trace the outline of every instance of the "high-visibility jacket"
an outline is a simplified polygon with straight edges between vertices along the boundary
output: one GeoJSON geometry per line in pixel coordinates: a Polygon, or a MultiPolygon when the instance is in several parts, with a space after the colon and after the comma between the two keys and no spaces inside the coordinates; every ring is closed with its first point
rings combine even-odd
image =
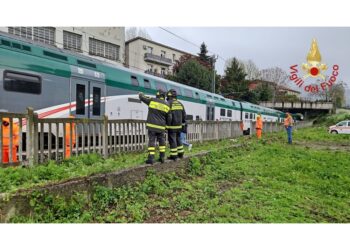
{"type": "MultiPolygon", "coordinates": [[[[2,125],[2,137],[3,135],[2,141],[2,145],[5,147],[9,147],[10,145],[10,125],[6,126],[2,125]]],[[[19,144],[19,128],[18,124],[13,122],[12,125],[12,146],[18,146],[19,144]]],[[[8,118],[3,118],[3,121],[10,123],[10,119],[8,118]]]]}
{"type": "Polygon", "coordinates": [[[257,117],[256,124],[256,129],[263,129],[263,122],[261,118],[262,117],[257,117]]]}
{"type": "Polygon", "coordinates": [[[293,126],[293,121],[294,123],[292,116],[288,115],[284,120],[284,126],[288,127],[289,126],[293,126]]]}
{"type": "Polygon", "coordinates": [[[70,145],[70,137],[72,137],[72,144],[75,144],[76,140],[75,127],[75,123],[67,123],[65,125],[65,143],[66,145],[70,145]],[[72,134],[70,134],[70,125],[72,124],[72,134]]]}
{"type": "Polygon", "coordinates": [[[164,99],[154,98],[147,97],[142,94],[139,95],[140,100],[149,106],[148,113],[146,124],[146,128],[150,131],[160,132],[165,131],[166,127],[166,125],[171,123],[171,115],[170,108],[168,104],[164,99]]]}
{"type": "Polygon", "coordinates": [[[183,104],[176,99],[170,99],[168,102],[168,103],[170,107],[171,116],[172,118],[170,124],[167,124],[167,129],[170,131],[181,131],[182,127],[185,125],[186,113],[183,104]]]}

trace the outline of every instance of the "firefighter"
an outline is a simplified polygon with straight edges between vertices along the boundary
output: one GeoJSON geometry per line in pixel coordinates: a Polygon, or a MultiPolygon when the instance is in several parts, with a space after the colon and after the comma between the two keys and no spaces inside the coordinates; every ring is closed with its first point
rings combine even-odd
{"type": "MultiPolygon", "coordinates": [[[[9,163],[10,155],[10,119],[8,118],[3,118],[2,121],[2,137],[3,135],[2,142],[2,163],[9,163]]],[[[14,123],[12,123],[12,161],[13,163],[17,162],[17,148],[19,145],[19,128],[18,124],[14,123]]]]}
{"type": "Polygon", "coordinates": [[[170,154],[169,159],[176,160],[179,156],[179,158],[183,158],[184,150],[181,138],[181,134],[182,128],[185,124],[186,113],[183,104],[177,100],[177,94],[176,90],[172,89],[167,92],[167,100],[169,104],[172,117],[171,123],[167,125],[168,134],[168,138],[170,146],[170,154]]]}
{"type": "Polygon", "coordinates": [[[256,121],[256,134],[258,139],[261,139],[263,127],[263,123],[262,118],[260,112],[257,116],[256,121]]]}
{"type": "MultiPolygon", "coordinates": [[[[75,127],[75,123],[73,122],[71,123],[66,123],[65,128],[65,157],[66,159],[70,158],[71,154],[70,147],[70,138],[72,141],[72,149],[74,148],[76,140],[75,127]],[[71,135],[70,127],[72,123],[72,133],[71,135]]],[[[74,118],[74,116],[70,115],[69,118],[74,118]]]]}
{"type": "Polygon", "coordinates": [[[290,113],[287,112],[286,114],[286,118],[284,120],[284,125],[287,132],[288,140],[288,144],[292,144],[292,130],[293,124],[294,122],[292,117],[290,113]]]}
{"type": "Polygon", "coordinates": [[[160,154],[159,161],[164,163],[165,159],[165,147],[166,149],[165,137],[166,125],[171,122],[171,117],[170,108],[168,104],[165,100],[166,93],[162,90],[158,90],[156,94],[156,98],[146,97],[143,93],[139,93],[139,99],[147,105],[148,105],[148,114],[146,123],[146,127],[148,130],[149,143],[148,144],[148,159],[146,160],[146,164],[153,164],[155,160],[155,155],[156,139],[159,144],[159,150],[160,154]]]}

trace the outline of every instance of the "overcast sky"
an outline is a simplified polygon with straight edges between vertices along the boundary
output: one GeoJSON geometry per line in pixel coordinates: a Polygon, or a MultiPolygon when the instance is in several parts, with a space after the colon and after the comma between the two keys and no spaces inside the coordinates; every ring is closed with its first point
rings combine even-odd
{"type": "MultiPolygon", "coordinates": [[[[194,27],[163,27],[166,29],[197,45],[205,42],[209,51],[217,54],[226,59],[234,57],[245,60],[252,59],[260,69],[278,66],[283,69],[288,73],[290,65],[305,63],[307,54],[310,48],[312,39],[316,38],[322,58],[322,62],[330,68],[335,64],[339,64],[339,78],[349,84],[350,82],[350,28],[345,27],[340,28],[330,27],[326,28],[306,27],[282,28],[277,27],[275,28],[259,27],[255,28],[243,27],[212,27],[208,28],[194,27]]],[[[155,41],[195,54],[199,52],[198,48],[191,44],[182,40],[158,27],[148,27],[145,28],[152,38],[155,41]]],[[[216,68],[221,75],[224,71],[225,61],[219,58],[216,68]]],[[[327,74],[332,73],[328,69],[327,74]]]]}

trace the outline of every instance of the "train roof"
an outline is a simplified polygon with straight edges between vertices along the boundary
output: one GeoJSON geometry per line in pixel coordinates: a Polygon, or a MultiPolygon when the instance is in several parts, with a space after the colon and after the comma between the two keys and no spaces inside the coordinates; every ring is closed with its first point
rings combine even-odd
{"type": "MultiPolygon", "coordinates": [[[[5,36],[5,39],[1,39],[0,45],[5,45],[9,48],[9,44],[6,44],[6,39],[10,39],[24,43],[30,44],[32,47],[44,49],[39,54],[37,50],[25,49],[25,46],[20,45],[23,53],[29,53],[36,56],[44,58],[45,51],[56,53],[51,55],[53,60],[70,65],[74,65],[91,70],[102,72],[105,70],[109,71],[115,69],[119,71],[126,72],[130,75],[133,75],[151,80],[155,82],[162,82],[172,87],[176,87],[182,89],[186,89],[198,94],[198,99],[205,102],[209,100],[222,107],[239,109],[239,101],[225,98],[221,95],[169,80],[124,67],[110,62],[97,59],[74,52],[31,40],[6,33],[0,31],[0,38],[5,36]],[[63,57],[66,57],[65,61],[61,60],[63,57]]],[[[246,102],[241,102],[244,109],[254,112],[271,113],[279,114],[284,112],[267,108],[246,102]]],[[[68,67],[64,70],[71,71],[68,73],[72,74],[70,67],[68,67]]]]}

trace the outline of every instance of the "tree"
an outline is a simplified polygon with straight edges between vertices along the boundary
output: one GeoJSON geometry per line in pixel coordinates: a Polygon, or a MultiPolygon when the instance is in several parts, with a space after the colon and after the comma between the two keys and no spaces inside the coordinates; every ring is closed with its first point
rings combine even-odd
{"type": "Polygon", "coordinates": [[[229,60],[226,64],[225,74],[223,78],[221,89],[223,95],[228,96],[239,96],[244,92],[248,90],[247,82],[245,80],[246,74],[239,61],[235,58],[229,60]]]}
{"type": "Polygon", "coordinates": [[[246,61],[240,60],[241,65],[243,66],[244,70],[247,75],[246,78],[248,80],[256,80],[261,79],[261,73],[259,69],[253,61],[251,60],[246,61]]]}
{"type": "Polygon", "coordinates": [[[262,84],[258,86],[254,91],[257,95],[257,100],[260,101],[271,101],[273,97],[273,92],[274,90],[272,86],[268,84],[262,84]]]}
{"type": "Polygon", "coordinates": [[[207,47],[204,42],[201,45],[200,49],[200,53],[198,53],[199,58],[204,62],[209,63],[207,64],[212,65],[212,61],[211,57],[207,55],[208,52],[207,47]]]}
{"type": "Polygon", "coordinates": [[[144,28],[130,27],[131,28],[127,28],[125,32],[125,40],[127,41],[134,38],[138,37],[142,37],[149,40],[152,40],[151,36],[148,33],[144,28]]]}
{"type": "Polygon", "coordinates": [[[260,75],[261,73],[261,79],[267,81],[275,83],[279,85],[282,84],[282,85],[285,84],[288,78],[288,74],[282,69],[278,67],[273,67],[275,68],[270,68],[261,70],[260,75]]]}
{"type": "Polygon", "coordinates": [[[204,90],[211,91],[212,73],[213,72],[209,70],[198,62],[196,59],[191,58],[189,59],[180,63],[176,68],[174,72],[173,76],[168,76],[168,79],[171,80],[176,81],[180,83],[204,90]]]}

